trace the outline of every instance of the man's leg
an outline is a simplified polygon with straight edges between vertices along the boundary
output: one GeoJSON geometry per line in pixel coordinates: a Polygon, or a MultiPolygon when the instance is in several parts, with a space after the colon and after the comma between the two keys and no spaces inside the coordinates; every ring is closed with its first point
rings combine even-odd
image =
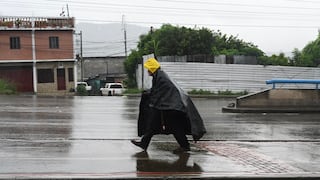
{"type": "Polygon", "coordinates": [[[150,131],[146,132],[143,136],[141,140],[141,145],[144,150],[145,150],[147,149],[154,134],[153,131],[150,131]]]}
{"type": "Polygon", "coordinates": [[[187,151],[190,150],[190,145],[186,136],[184,133],[184,131],[180,131],[182,130],[178,128],[174,134],[173,134],[175,138],[180,146],[182,148],[187,151]]]}
{"type": "Polygon", "coordinates": [[[148,147],[153,136],[153,135],[157,134],[158,130],[161,126],[161,121],[159,117],[160,117],[160,111],[153,108],[150,108],[150,115],[148,116],[149,118],[147,122],[151,124],[146,125],[148,126],[147,127],[146,131],[143,136],[140,142],[138,142],[134,140],[130,141],[134,144],[145,150],[147,150],[148,147]]]}
{"type": "Polygon", "coordinates": [[[176,140],[180,146],[182,148],[187,151],[190,150],[190,145],[186,136],[186,123],[184,117],[184,113],[177,111],[168,111],[167,114],[167,118],[166,116],[167,121],[170,125],[172,129],[172,132],[176,140]]]}
{"type": "Polygon", "coordinates": [[[149,131],[145,133],[141,139],[141,141],[140,142],[135,140],[131,140],[132,143],[137,146],[141,148],[145,151],[146,151],[152,138],[154,134],[152,131],[149,131]]]}

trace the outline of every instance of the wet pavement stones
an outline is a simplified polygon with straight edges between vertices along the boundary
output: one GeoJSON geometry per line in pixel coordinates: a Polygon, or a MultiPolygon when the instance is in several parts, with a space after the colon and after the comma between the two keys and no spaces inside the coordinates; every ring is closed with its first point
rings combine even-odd
{"type": "Polygon", "coordinates": [[[202,143],[198,143],[197,146],[205,149],[217,155],[226,157],[231,160],[244,166],[249,166],[255,169],[250,173],[260,174],[264,174],[268,173],[275,174],[289,174],[303,172],[303,170],[291,166],[285,163],[278,160],[274,160],[273,158],[257,152],[251,149],[242,147],[235,144],[226,143],[208,142],[204,142],[202,143]]]}

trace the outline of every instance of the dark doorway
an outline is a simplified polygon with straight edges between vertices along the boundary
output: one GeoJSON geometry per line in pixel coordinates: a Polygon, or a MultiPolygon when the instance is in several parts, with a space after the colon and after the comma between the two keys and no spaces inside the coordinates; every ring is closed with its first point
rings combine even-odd
{"type": "Polygon", "coordinates": [[[57,69],[57,76],[58,90],[66,90],[66,86],[65,75],[65,69],[57,69]]]}

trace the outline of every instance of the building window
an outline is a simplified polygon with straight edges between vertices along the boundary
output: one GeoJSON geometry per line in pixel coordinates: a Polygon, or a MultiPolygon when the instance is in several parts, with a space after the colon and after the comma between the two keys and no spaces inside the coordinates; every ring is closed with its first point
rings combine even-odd
{"type": "Polygon", "coordinates": [[[37,72],[38,79],[38,83],[53,83],[54,81],[54,73],[53,69],[38,69],[37,72]]]}
{"type": "Polygon", "coordinates": [[[73,68],[68,68],[68,72],[69,82],[73,82],[74,81],[74,77],[73,68]]]}
{"type": "Polygon", "coordinates": [[[53,37],[49,37],[49,48],[52,49],[58,49],[59,47],[59,37],[55,37],[51,36],[53,37]]]}
{"type": "Polygon", "coordinates": [[[21,48],[20,45],[20,37],[10,37],[10,49],[20,49],[21,48]]]}

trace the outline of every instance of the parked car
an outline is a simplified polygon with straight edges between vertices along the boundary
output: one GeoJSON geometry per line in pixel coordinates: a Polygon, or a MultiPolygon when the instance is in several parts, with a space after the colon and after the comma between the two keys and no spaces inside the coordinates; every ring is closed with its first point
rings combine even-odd
{"type": "Polygon", "coordinates": [[[87,91],[91,91],[92,87],[87,84],[87,82],[77,82],[77,86],[84,86],[87,91]]]}
{"type": "Polygon", "coordinates": [[[122,94],[124,90],[124,88],[122,84],[120,83],[106,83],[104,88],[100,88],[101,93],[103,96],[107,96],[122,95],[122,94]]]}

